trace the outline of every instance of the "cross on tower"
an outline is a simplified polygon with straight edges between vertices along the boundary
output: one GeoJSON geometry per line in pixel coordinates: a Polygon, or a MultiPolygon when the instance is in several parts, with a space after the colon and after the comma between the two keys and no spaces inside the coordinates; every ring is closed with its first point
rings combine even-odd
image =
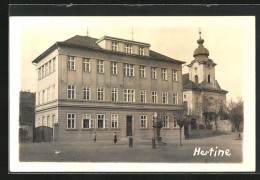
{"type": "Polygon", "coordinates": [[[199,34],[201,40],[201,28],[199,28],[199,34]]]}

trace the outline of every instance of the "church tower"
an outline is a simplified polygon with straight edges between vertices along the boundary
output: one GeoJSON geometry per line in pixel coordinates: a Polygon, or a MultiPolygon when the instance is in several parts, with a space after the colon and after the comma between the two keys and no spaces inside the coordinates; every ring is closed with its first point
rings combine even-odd
{"type": "Polygon", "coordinates": [[[199,32],[200,36],[198,40],[197,39],[198,47],[199,48],[196,48],[193,54],[194,60],[188,65],[187,65],[189,68],[189,79],[195,83],[198,84],[204,83],[209,87],[214,87],[216,86],[215,77],[215,68],[216,64],[208,57],[210,53],[209,53],[208,49],[203,46],[204,41],[205,40],[201,38],[201,32],[199,32]]]}

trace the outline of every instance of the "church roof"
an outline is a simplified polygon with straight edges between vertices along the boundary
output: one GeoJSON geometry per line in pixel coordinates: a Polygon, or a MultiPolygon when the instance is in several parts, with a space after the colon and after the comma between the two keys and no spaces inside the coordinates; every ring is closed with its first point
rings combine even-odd
{"type": "Polygon", "coordinates": [[[222,93],[228,93],[228,91],[221,89],[220,85],[219,84],[216,79],[215,84],[216,84],[215,87],[211,87],[207,86],[208,83],[204,81],[200,83],[194,83],[193,81],[189,80],[189,73],[185,73],[187,74],[183,74],[182,77],[183,88],[184,92],[186,90],[191,90],[208,91],[222,93]]]}

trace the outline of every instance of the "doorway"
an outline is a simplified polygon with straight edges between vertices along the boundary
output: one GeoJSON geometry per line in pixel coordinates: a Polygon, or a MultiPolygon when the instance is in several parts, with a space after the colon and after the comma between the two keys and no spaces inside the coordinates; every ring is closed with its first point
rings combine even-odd
{"type": "Polygon", "coordinates": [[[126,119],[126,136],[132,136],[132,116],[127,116],[126,119]]]}

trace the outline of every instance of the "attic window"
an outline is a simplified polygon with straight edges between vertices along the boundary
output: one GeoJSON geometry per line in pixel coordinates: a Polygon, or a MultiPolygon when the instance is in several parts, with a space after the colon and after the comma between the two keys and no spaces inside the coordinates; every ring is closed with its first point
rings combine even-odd
{"type": "Polygon", "coordinates": [[[112,51],[118,51],[118,46],[117,42],[112,42],[112,51]]]}
{"type": "Polygon", "coordinates": [[[127,53],[131,54],[132,52],[132,46],[128,44],[125,44],[125,53],[127,53]]]}

